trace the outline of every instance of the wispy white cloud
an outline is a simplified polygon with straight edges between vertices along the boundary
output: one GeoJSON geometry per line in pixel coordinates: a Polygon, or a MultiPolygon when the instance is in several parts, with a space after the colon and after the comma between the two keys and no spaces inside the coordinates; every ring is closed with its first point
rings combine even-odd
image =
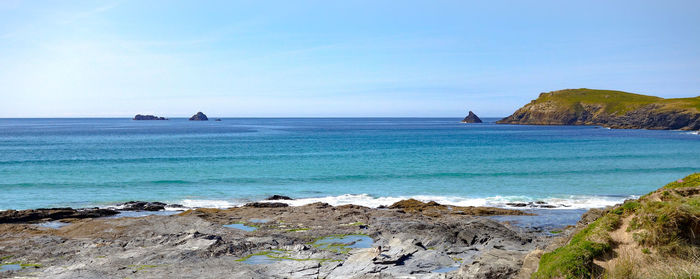
{"type": "Polygon", "coordinates": [[[83,19],[92,17],[106,12],[118,7],[121,1],[114,1],[94,8],[86,11],[82,11],[75,13],[69,14],[63,17],[62,19],[58,20],[58,23],[65,24],[69,24],[74,23],[83,19]]]}

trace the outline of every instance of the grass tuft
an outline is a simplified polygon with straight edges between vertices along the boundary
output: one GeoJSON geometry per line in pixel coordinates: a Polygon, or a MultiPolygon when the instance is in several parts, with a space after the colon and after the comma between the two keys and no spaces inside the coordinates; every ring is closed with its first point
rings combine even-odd
{"type": "Polygon", "coordinates": [[[636,268],[643,267],[649,270],[663,270],[672,271],[680,276],[662,276],[658,278],[700,278],[700,206],[700,188],[687,188],[700,186],[700,173],[696,173],[677,181],[670,183],[659,190],[646,195],[636,201],[628,201],[616,207],[574,235],[568,244],[542,256],[537,271],[532,278],[590,278],[596,275],[593,260],[609,253],[614,245],[609,233],[619,227],[624,217],[631,216],[627,231],[641,248],[641,254],[647,258],[644,263],[620,257],[616,265],[606,271],[605,278],[638,278],[636,268]],[[660,267],[669,261],[673,262],[674,266],[660,267]]]}

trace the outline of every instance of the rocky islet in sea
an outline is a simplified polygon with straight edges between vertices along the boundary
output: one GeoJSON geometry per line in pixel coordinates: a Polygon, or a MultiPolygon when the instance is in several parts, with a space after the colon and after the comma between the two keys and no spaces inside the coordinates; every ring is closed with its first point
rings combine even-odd
{"type": "Polygon", "coordinates": [[[144,115],[138,114],[132,119],[135,120],[169,120],[168,118],[155,116],[153,115],[144,115]]]}
{"type": "Polygon", "coordinates": [[[197,112],[197,113],[188,119],[191,121],[208,121],[208,117],[205,114],[201,112],[197,112]]]}
{"type": "Polygon", "coordinates": [[[465,123],[483,123],[483,122],[476,114],[471,111],[469,111],[467,116],[460,122],[465,123]]]}

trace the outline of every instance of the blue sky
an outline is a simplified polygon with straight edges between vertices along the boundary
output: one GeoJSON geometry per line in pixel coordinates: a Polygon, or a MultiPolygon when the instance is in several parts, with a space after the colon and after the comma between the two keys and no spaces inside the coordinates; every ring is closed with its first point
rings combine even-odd
{"type": "Polygon", "coordinates": [[[505,116],[543,92],[567,88],[592,88],[613,89],[669,97],[700,96],[700,2],[696,1],[155,1],[31,1],[1,0],[0,11],[0,117],[113,117],[147,113],[171,117],[188,116],[200,110],[212,116],[229,117],[340,116],[370,116],[463,117],[469,109],[483,117],[505,116]]]}

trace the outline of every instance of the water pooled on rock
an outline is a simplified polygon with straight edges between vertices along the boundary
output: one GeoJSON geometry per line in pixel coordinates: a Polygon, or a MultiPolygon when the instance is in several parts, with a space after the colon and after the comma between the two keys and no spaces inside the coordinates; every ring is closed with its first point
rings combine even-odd
{"type": "Polygon", "coordinates": [[[225,225],[222,227],[237,229],[250,232],[250,231],[254,231],[257,229],[256,227],[248,226],[244,224],[236,223],[238,224],[233,224],[225,225]]]}
{"type": "Polygon", "coordinates": [[[14,271],[21,270],[22,268],[20,264],[6,264],[4,265],[0,265],[0,272],[9,271],[14,271]]]}

